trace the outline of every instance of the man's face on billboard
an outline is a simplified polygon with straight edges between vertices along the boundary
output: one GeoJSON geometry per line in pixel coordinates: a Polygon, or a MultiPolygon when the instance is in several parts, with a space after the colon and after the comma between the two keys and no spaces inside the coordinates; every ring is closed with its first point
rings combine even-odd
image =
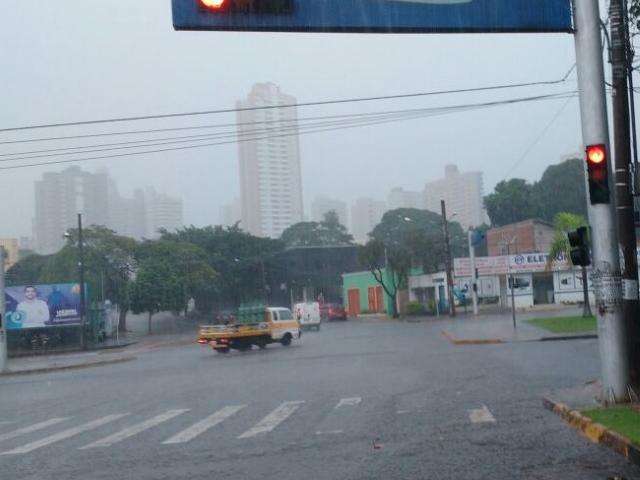
{"type": "Polygon", "coordinates": [[[37,292],[35,288],[33,287],[27,287],[25,290],[25,298],[28,300],[32,300],[36,299],[37,295],[37,292]]]}

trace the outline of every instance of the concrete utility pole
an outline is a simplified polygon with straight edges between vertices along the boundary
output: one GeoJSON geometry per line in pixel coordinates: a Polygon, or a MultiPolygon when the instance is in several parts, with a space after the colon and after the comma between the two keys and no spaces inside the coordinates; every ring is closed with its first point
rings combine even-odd
{"type": "Polygon", "coordinates": [[[443,225],[443,232],[445,245],[446,263],[447,287],[447,294],[449,299],[450,311],[450,316],[454,317],[456,315],[455,304],[453,293],[452,257],[451,252],[450,241],[447,218],[445,201],[441,199],[441,210],[443,225]]]}
{"type": "Polygon", "coordinates": [[[5,253],[4,248],[0,246],[0,373],[6,371],[7,367],[7,361],[8,353],[6,329],[6,313],[5,290],[5,253]]]}
{"type": "Polygon", "coordinates": [[[615,177],[615,196],[617,219],[617,229],[620,243],[622,286],[622,310],[629,340],[628,345],[630,376],[634,385],[639,385],[640,375],[637,355],[638,333],[637,323],[638,307],[638,270],[637,266],[634,203],[632,192],[631,157],[629,99],[627,77],[629,60],[627,55],[628,37],[625,18],[626,0],[611,0],[609,13],[611,36],[612,94],[615,177]]]}
{"type": "MultiPolygon", "coordinates": [[[[593,255],[593,283],[595,292],[602,374],[602,401],[606,403],[610,402],[623,401],[628,398],[629,372],[627,349],[626,328],[622,314],[622,288],[618,250],[618,237],[615,222],[615,211],[612,203],[594,204],[588,201],[593,255]]],[[[576,62],[577,68],[583,141],[585,145],[609,145],[600,23],[598,0],[580,0],[572,2],[574,13],[576,62]]],[[[608,167],[611,179],[611,164],[608,167]]]]}
{"type": "Polygon", "coordinates": [[[81,347],[84,351],[87,349],[86,326],[86,313],[85,315],[86,304],[84,283],[84,248],[83,241],[82,218],[82,214],[79,212],[77,216],[78,220],[78,253],[79,258],[78,262],[80,290],[80,313],[81,335],[81,347]]]}
{"type": "Polygon", "coordinates": [[[477,316],[478,314],[478,280],[476,264],[475,259],[475,248],[473,244],[473,237],[474,231],[469,229],[468,234],[468,238],[469,250],[470,262],[472,274],[472,292],[473,314],[477,316]]]}

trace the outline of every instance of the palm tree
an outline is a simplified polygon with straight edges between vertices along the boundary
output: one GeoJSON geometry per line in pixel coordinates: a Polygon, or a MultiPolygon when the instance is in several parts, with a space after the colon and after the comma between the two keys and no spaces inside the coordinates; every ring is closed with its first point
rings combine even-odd
{"type": "MultiPolygon", "coordinates": [[[[559,256],[564,256],[571,264],[570,245],[566,234],[582,226],[588,226],[587,222],[583,216],[567,212],[558,212],[554,218],[554,224],[555,234],[549,252],[548,269],[557,261],[559,256]]],[[[583,317],[590,317],[592,314],[589,301],[587,271],[585,266],[582,266],[583,304],[583,317]]]]}

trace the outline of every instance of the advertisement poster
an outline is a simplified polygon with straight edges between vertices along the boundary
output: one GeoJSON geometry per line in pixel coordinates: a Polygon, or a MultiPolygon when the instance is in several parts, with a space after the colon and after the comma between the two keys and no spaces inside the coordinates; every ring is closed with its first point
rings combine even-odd
{"type": "Polygon", "coordinates": [[[77,282],[70,284],[58,284],[30,285],[7,287],[5,291],[7,330],[14,330],[66,325],[76,325],[80,323],[80,286],[77,282]]]}

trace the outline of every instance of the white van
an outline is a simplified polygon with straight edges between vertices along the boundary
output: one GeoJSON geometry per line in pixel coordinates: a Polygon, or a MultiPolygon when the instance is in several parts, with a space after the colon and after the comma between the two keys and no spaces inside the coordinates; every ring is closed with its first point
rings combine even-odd
{"type": "Polygon", "coordinates": [[[295,304],[294,309],[294,315],[300,324],[301,328],[307,330],[314,329],[319,331],[321,323],[320,307],[318,302],[304,302],[295,304]]]}

